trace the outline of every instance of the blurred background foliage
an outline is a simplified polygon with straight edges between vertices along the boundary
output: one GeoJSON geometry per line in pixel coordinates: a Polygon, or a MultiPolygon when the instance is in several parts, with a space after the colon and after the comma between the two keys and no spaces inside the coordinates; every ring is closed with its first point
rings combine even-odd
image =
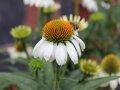
{"type": "Polygon", "coordinates": [[[90,15],[89,20],[89,27],[81,33],[81,31],[79,34],[81,38],[83,38],[86,43],[87,48],[86,49],[85,53],[83,54],[85,58],[87,56],[89,58],[93,58],[98,60],[102,60],[100,59],[107,54],[114,53],[120,56],[120,46],[119,48],[120,42],[119,38],[120,36],[120,16],[119,18],[120,12],[120,4],[118,3],[112,3],[112,1],[108,0],[98,0],[97,2],[99,7],[99,11],[98,12],[94,12],[90,15]],[[103,3],[103,1],[111,6],[108,8],[103,7],[101,4],[102,1],[103,3]]]}

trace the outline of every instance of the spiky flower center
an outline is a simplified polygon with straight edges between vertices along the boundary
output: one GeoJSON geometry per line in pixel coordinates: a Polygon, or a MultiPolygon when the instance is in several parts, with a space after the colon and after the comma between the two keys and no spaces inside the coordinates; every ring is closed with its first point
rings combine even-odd
{"type": "Polygon", "coordinates": [[[90,60],[86,61],[88,60],[81,60],[80,65],[81,70],[85,73],[91,75],[95,75],[98,71],[98,67],[97,62],[90,60]]]}
{"type": "Polygon", "coordinates": [[[43,31],[43,35],[48,41],[59,42],[64,42],[70,40],[71,37],[73,33],[73,26],[68,22],[61,20],[53,20],[49,22],[44,26],[43,31]]]}
{"type": "Polygon", "coordinates": [[[18,26],[14,28],[13,27],[10,33],[15,39],[23,39],[28,37],[28,35],[29,37],[32,32],[32,30],[29,26],[21,25],[19,26],[18,26]]]}
{"type": "Polygon", "coordinates": [[[93,67],[95,66],[89,63],[85,63],[87,64],[83,64],[85,65],[83,66],[85,70],[89,71],[90,72],[96,72],[96,69],[93,67]]]}
{"type": "Polygon", "coordinates": [[[111,54],[109,55],[108,55],[103,58],[101,66],[102,66],[103,71],[109,74],[114,74],[119,72],[120,70],[120,63],[119,58],[115,55],[111,54]]]}

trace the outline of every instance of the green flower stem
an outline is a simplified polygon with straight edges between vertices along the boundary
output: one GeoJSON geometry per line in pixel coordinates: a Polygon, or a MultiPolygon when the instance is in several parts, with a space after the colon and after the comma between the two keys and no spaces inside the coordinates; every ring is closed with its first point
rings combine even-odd
{"type": "Polygon", "coordinates": [[[39,32],[38,33],[40,34],[45,22],[44,15],[45,17],[44,11],[43,13],[43,8],[40,9],[39,18],[38,26],[39,32]]]}
{"type": "Polygon", "coordinates": [[[52,13],[48,13],[47,15],[46,13],[47,18],[46,22],[48,22],[52,19],[51,18],[52,13]]]}
{"type": "Polygon", "coordinates": [[[26,42],[23,41],[22,44],[23,44],[24,52],[26,53],[28,61],[30,58],[30,57],[27,50],[26,42]]]}
{"type": "Polygon", "coordinates": [[[60,73],[60,69],[58,65],[56,64],[58,63],[54,63],[55,76],[54,80],[55,78],[54,89],[55,90],[59,90],[59,85],[60,73]]]}
{"type": "Polygon", "coordinates": [[[61,77],[65,77],[64,76],[67,70],[68,65],[68,61],[62,68],[61,66],[61,77]]]}
{"type": "Polygon", "coordinates": [[[37,69],[35,72],[35,76],[38,81],[39,79],[39,74],[37,69]]]}

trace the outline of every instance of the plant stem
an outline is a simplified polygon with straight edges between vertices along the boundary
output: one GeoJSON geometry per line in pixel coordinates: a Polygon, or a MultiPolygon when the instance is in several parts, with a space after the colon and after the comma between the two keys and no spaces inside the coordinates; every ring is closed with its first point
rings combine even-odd
{"type": "Polygon", "coordinates": [[[53,14],[49,13],[47,14],[46,15],[47,19],[46,22],[49,22],[51,19],[51,15],[53,14]]]}
{"type": "Polygon", "coordinates": [[[54,63],[55,69],[55,79],[54,90],[59,90],[59,78],[60,70],[58,65],[56,64],[58,63],[54,63]]]}
{"type": "Polygon", "coordinates": [[[39,17],[39,19],[38,24],[39,32],[40,34],[43,27],[45,21],[43,9],[42,7],[40,10],[39,17]]]}
{"type": "Polygon", "coordinates": [[[24,42],[22,42],[24,50],[25,54],[26,52],[27,58],[28,60],[30,57],[28,53],[26,43],[24,42]]]}
{"type": "Polygon", "coordinates": [[[36,79],[39,79],[38,69],[37,71],[36,69],[35,74],[36,79]]]}

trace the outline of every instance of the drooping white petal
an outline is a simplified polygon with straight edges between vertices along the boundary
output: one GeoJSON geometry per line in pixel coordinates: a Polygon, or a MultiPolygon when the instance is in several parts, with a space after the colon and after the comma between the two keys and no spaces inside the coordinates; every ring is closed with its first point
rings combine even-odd
{"type": "Polygon", "coordinates": [[[77,51],[79,56],[81,56],[81,53],[79,43],[75,40],[73,39],[71,40],[77,51]]]}
{"type": "Polygon", "coordinates": [[[32,53],[35,53],[35,51],[44,41],[44,39],[41,39],[35,46],[32,53]]]}
{"type": "Polygon", "coordinates": [[[44,40],[42,41],[37,43],[32,53],[32,54],[36,59],[38,56],[39,52],[41,49],[41,48],[45,42],[44,40]]]}
{"type": "Polygon", "coordinates": [[[78,63],[78,56],[74,46],[69,42],[66,42],[67,51],[69,56],[75,65],[76,64],[78,63]]]}
{"type": "Polygon", "coordinates": [[[73,35],[73,37],[77,40],[81,47],[82,51],[84,51],[85,47],[85,43],[79,38],[77,36],[73,35]]]}
{"type": "Polygon", "coordinates": [[[52,62],[54,59],[55,61],[55,56],[57,45],[58,44],[54,44],[53,47],[53,51],[49,61],[52,62]]]}
{"type": "MultiPolygon", "coordinates": [[[[38,57],[42,59],[43,59],[43,53],[45,49],[46,44],[47,46],[47,41],[45,41],[37,48],[37,52],[35,52],[36,57],[38,57]]],[[[35,56],[34,55],[34,57],[35,57],[35,56]]]]}
{"type": "Polygon", "coordinates": [[[64,65],[66,63],[67,59],[67,51],[65,45],[61,43],[59,43],[56,49],[56,51],[55,55],[56,61],[58,65],[64,65]]]}
{"type": "Polygon", "coordinates": [[[113,90],[115,90],[117,88],[118,84],[117,80],[114,80],[110,81],[110,88],[113,90]]]}
{"type": "Polygon", "coordinates": [[[46,47],[45,45],[45,50],[43,52],[44,58],[47,62],[49,60],[52,54],[53,50],[53,43],[51,42],[47,42],[46,47]]]}

